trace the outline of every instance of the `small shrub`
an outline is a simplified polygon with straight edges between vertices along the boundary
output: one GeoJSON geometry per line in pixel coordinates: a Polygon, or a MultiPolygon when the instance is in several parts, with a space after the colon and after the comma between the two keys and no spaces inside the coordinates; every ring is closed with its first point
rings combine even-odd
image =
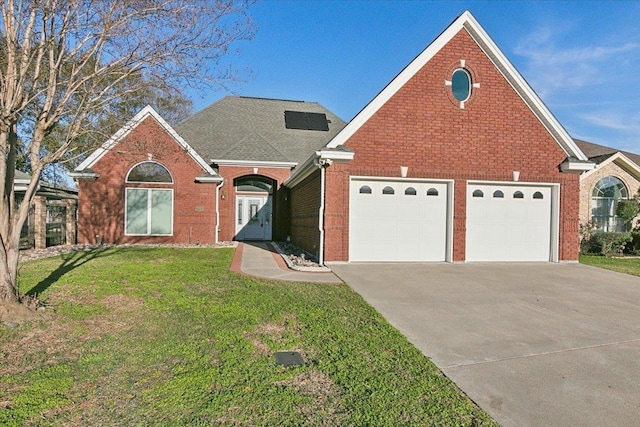
{"type": "Polygon", "coordinates": [[[632,240],[632,234],[627,232],[592,232],[588,238],[584,238],[581,242],[581,251],[585,254],[599,254],[609,256],[623,253],[626,247],[632,240]]]}
{"type": "Polygon", "coordinates": [[[596,231],[596,225],[591,221],[584,224],[580,224],[579,230],[580,246],[580,252],[586,254],[595,253],[590,249],[591,242],[593,235],[596,231]]]}

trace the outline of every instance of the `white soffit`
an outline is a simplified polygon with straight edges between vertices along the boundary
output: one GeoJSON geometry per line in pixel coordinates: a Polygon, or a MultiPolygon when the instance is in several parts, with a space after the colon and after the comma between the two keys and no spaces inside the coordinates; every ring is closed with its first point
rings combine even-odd
{"type": "Polygon", "coordinates": [[[97,149],[80,164],[75,170],[75,172],[81,172],[92,167],[108,152],[149,116],[155,119],[176,142],[193,158],[195,162],[205,170],[208,174],[216,176],[217,174],[185,140],[181,137],[176,132],[151,106],[148,105],[137,114],[121,128],[99,148],[97,149]]]}
{"type": "Polygon", "coordinates": [[[588,159],[575,143],[567,132],[552,114],[537,95],[484,30],[469,11],[465,11],[419,55],[407,66],[368,104],[354,118],[326,147],[335,148],[345,143],[362,126],[402,87],[440,51],[463,28],[476,42],[516,91],[569,157],[574,157],[580,160],[587,161],[588,159]]]}

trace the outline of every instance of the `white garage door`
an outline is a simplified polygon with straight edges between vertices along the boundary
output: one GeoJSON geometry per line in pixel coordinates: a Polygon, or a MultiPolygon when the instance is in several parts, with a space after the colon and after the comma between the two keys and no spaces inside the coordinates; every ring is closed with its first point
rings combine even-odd
{"type": "Polygon", "coordinates": [[[350,191],[350,226],[349,255],[350,261],[444,261],[446,257],[447,243],[447,183],[437,182],[386,181],[352,179],[350,191]]]}
{"type": "Polygon", "coordinates": [[[515,185],[495,185],[467,183],[466,261],[550,261],[551,253],[551,187],[515,185]]]}

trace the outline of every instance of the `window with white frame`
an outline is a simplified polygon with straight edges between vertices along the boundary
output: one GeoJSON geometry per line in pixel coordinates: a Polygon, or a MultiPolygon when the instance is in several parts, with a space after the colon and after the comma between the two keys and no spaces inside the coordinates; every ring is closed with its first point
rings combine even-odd
{"type": "Polygon", "coordinates": [[[616,212],[619,199],[628,199],[628,190],[621,180],[613,176],[606,176],[596,184],[592,193],[592,205],[591,209],[592,215],[592,221],[598,229],[608,232],[619,232],[624,231],[625,225],[623,221],[618,220],[616,212]]]}
{"type": "MultiPolygon", "coordinates": [[[[173,234],[173,188],[152,188],[130,187],[125,189],[125,235],[138,235],[161,236],[173,234]]],[[[173,181],[169,172],[165,167],[156,162],[148,161],[136,165],[128,172],[126,182],[131,183],[139,182],[150,184],[172,184],[173,181]]]]}

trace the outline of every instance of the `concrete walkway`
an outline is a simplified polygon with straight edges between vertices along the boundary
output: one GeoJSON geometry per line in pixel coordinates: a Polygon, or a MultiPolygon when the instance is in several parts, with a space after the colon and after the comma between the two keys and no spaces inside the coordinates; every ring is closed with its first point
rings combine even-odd
{"type": "Polygon", "coordinates": [[[319,283],[341,284],[344,283],[331,272],[304,272],[292,270],[288,268],[282,259],[281,255],[276,252],[268,242],[244,242],[238,244],[236,251],[236,256],[232,265],[233,270],[252,276],[271,279],[293,281],[319,283]],[[240,256],[240,260],[236,259],[240,256]]]}

